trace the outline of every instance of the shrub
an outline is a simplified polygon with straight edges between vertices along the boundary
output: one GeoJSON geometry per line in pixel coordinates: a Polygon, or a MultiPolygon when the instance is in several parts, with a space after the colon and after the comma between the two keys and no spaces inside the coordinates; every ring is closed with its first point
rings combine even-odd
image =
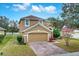
{"type": "Polygon", "coordinates": [[[3,55],[3,52],[0,52],[0,55],[3,55]]]}
{"type": "Polygon", "coordinates": [[[0,43],[2,43],[3,38],[4,40],[4,35],[0,35],[0,43]]]}
{"type": "Polygon", "coordinates": [[[60,37],[60,32],[58,28],[54,28],[53,32],[53,36],[56,38],[60,37]]]}
{"type": "Polygon", "coordinates": [[[23,37],[20,35],[18,35],[17,38],[17,40],[19,44],[23,44],[24,42],[23,41],[23,37]]]}

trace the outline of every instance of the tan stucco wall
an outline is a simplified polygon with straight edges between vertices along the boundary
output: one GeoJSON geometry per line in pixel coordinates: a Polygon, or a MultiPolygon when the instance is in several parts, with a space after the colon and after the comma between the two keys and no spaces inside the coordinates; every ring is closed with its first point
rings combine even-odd
{"type": "Polygon", "coordinates": [[[25,35],[29,32],[32,31],[36,31],[40,30],[41,31],[45,31],[51,33],[51,32],[41,26],[37,25],[39,26],[37,26],[34,28],[28,30],[22,33],[25,35]]]}
{"type": "Polygon", "coordinates": [[[45,21],[44,20],[43,24],[48,27],[50,27],[50,23],[45,21]]]}
{"type": "Polygon", "coordinates": [[[37,21],[31,20],[30,22],[30,26],[32,26],[36,24],[37,23],[39,22],[37,21]]]}
{"type": "Polygon", "coordinates": [[[29,39],[34,40],[32,41],[48,41],[48,38],[50,36],[51,32],[41,26],[37,25],[39,26],[37,26],[34,28],[28,30],[24,32],[23,31],[23,35],[26,35],[23,37],[26,39],[24,39],[26,43],[28,41],[29,43],[29,39]],[[37,35],[33,33],[39,33],[37,35]],[[26,36],[28,35],[28,40],[26,36]],[[33,34],[28,34],[31,33],[33,34]],[[48,35],[49,33],[49,36],[48,35]],[[29,37],[29,35],[30,35],[30,36],[29,37]],[[44,39],[43,40],[43,38],[44,38],[44,39]],[[38,39],[39,40],[37,40],[37,39],[38,39]]]}

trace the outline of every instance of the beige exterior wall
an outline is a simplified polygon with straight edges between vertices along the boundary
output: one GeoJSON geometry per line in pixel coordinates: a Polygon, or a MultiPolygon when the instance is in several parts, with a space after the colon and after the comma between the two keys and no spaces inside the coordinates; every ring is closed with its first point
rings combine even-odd
{"type": "Polygon", "coordinates": [[[27,41],[27,35],[23,35],[24,39],[24,43],[28,42],[27,41]]]}
{"type": "MultiPolygon", "coordinates": [[[[32,26],[38,23],[39,22],[43,23],[41,22],[43,22],[44,25],[48,27],[49,27],[50,24],[49,23],[45,21],[33,20],[29,20],[30,22],[30,26],[32,26]]],[[[20,30],[24,30],[25,28],[24,20],[19,23],[19,28],[20,30]]]]}
{"type": "Polygon", "coordinates": [[[44,20],[43,24],[48,27],[50,27],[50,23],[45,21],[44,20]]]}
{"type": "Polygon", "coordinates": [[[25,35],[29,32],[32,31],[45,31],[50,33],[51,32],[39,25],[34,28],[28,30],[22,33],[25,35]]]}
{"type": "Polygon", "coordinates": [[[31,20],[30,22],[30,26],[32,26],[36,24],[37,23],[39,22],[37,21],[31,20]]]}
{"type": "Polygon", "coordinates": [[[50,37],[51,32],[39,25],[35,27],[24,32],[23,33],[24,36],[25,34],[24,38],[25,42],[40,41],[48,41],[49,39],[49,35],[50,37]]]}

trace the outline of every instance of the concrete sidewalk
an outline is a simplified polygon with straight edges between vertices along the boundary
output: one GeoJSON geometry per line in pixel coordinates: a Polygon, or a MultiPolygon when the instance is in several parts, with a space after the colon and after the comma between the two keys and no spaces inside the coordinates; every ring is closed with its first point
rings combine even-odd
{"type": "Polygon", "coordinates": [[[79,52],[72,52],[74,53],[71,53],[59,54],[55,56],[79,56],[79,52]]]}

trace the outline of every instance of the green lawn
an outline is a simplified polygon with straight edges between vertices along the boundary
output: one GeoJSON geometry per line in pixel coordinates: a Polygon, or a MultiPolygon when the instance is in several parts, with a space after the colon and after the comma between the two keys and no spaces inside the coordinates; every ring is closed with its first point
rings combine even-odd
{"type": "Polygon", "coordinates": [[[70,46],[65,46],[65,41],[63,40],[57,40],[61,43],[56,43],[56,45],[60,47],[69,52],[75,52],[79,51],[79,40],[77,39],[70,39],[69,44],[70,42],[70,46]]]}
{"type": "Polygon", "coordinates": [[[6,40],[9,42],[7,43],[6,44],[0,51],[1,52],[2,52],[4,56],[35,56],[35,54],[32,50],[28,45],[29,44],[23,45],[19,45],[16,40],[16,36],[14,34],[10,40],[6,40]]]}
{"type": "Polygon", "coordinates": [[[6,35],[3,40],[1,44],[0,42],[0,50],[3,48],[12,37],[12,35],[6,35]]]}

